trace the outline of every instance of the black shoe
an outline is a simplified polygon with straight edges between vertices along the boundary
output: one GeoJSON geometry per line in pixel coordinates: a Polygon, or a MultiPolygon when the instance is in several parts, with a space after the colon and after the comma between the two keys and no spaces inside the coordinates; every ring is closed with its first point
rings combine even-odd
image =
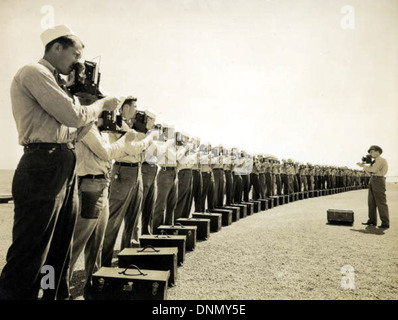
{"type": "Polygon", "coordinates": [[[377,227],[383,229],[387,229],[390,227],[385,225],[381,225],[377,227]]]}
{"type": "Polygon", "coordinates": [[[362,225],[376,226],[376,223],[374,223],[367,221],[369,222],[362,223],[362,225]]]}

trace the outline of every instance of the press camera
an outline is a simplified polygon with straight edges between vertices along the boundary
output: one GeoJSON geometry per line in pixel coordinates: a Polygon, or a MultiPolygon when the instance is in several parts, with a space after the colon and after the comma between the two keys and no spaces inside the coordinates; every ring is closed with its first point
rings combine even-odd
{"type": "Polygon", "coordinates": [[[132,128],[138,132],[143,133],[147,133],[148,129],[147,130],[148,117],[145,111],[137,111],[136,114],[135,121],[132,128]]]}
{"type": "Polygon", "coordinates": [[[69,91],[73,94],[77,95],[80,93],[85,93],[93,95],[103,99],[104,95],[99,90],[100,77],[99,66],[97,63],[86,60],[84,63],[79,62],[75,64],[73,70],[68,77],[67,84],[69,91]]]}
{"type": "Polygon", "coordinates": [[[181,132],[175,132],[175,138],[177,147],[178,146],[182,146],[187,144],[189,140],[189,136],[181,132]]]}
{"type": "MultiPolygon", "coordinates": [[[[102,125],[98,128],[102,131],[109,131],[113,132],[122,133],[122,134],[126,132],[125,130],[122,130],[122,117],[120,113],[119,112],[119,108],[115,109],[117,110],[111,111],[103,111],[100,118],[102,118],[102,125]]],[[[120,106],[122,106],[127,104],[131,106],[131,105],[137,101],[137,99],[132,97],[128,97],[130,98],[126,98],[120,106]]]]}
{"type": "Polygon", "coordinates": [[[363,157],[362,158],[362,163],[364,163],[371,164],[372,162],[372,156],[369,154],[363,157]]]}

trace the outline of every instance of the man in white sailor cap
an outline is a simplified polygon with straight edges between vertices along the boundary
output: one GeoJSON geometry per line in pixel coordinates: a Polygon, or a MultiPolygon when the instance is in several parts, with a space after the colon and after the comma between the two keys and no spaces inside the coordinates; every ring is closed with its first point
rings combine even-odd
{"type": "Polygon", "coordinates": [[[42,32],[41,39],[45,48],[44,57],[37,63],[26,65],[17,72],[11,84],[11,95],[12,109],[19,137],[19,144],[24,147],[24,153],[16,169],[13,180],[14,217],[13,234],[13,242],[8,250],[7,261],[0,278],[0,299],[37,299],[42,276],[40,272],[43,265],[53,266],[55,273],[55,287],[44,290],[43,299],[68,299],[67,290],[59,288],[60,279],[66,276],[66,270],[69,263],[71,240],[73,235],[77,214],[78,199],[75,169],[76,160],[74,145],[79,138],[80,128],[96,120],[103,111],[113,111],[119,104],[118,98],[110,97],[99,100],[90,105],[82,106],[65,87],[60,75],[68,75],[81,57],[84,45],[68,26],[60,25],[42,32]]]}

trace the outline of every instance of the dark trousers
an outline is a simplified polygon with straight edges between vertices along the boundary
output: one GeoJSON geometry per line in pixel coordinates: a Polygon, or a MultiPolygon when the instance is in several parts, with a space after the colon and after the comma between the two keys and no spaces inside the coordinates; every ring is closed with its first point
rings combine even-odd
{"type": "Polygon", "coordinates": [[[261,194],[261,190],[260,183],[259,175],[254,173],[251,173],[250,176],[250,183],[253,188],[252,193],[252,197],[255,201],[256,200],[260,199],[261,194]]]}
{"type": "Polygon", "coordinates": [[[153,234],[152,226],[155,202],[157,194],[156,178],[157,172],[157,165],[143,164],[142,167],[143,192],[142,205],[141,230],[141,234],[153,234]]]}
{"type": "Polygon", "coordinates": [[[111,267],[114,248],[121,225],[124,219],[124,228],[122,237],[121,250],[131,246],[131,240],[133,232],[141,207],[143,189],[142,186],[142,177],[139,167],[127,167],[114,165],[112,169],[111,176],[109,204],[109,209],[110,213],[106,229],[102,253],[102,265],[106,267],[111,267]]]}
{"type": "Polygon", "coordinates": [[[259,174],[260,193],[260,198],[263,199],[266,197],[266,184],[265,173],[260,173],[262,174],[259,174]]]}
{"type": "Polygon", "coordinates": [[[37,300],[42,276],[40,272],[43,265],[48,265],[54,267],[55,277],[55,289],[45,289],[43,299],[68,299],[68,288],[59,288],[60,281],[68,276],[68,267],[70,259],[70,249],[77,215],[78,199],[78,193],[75,172],[75,166],[76,160],[74,151],[66,149],[57,149],[49,150],[38,148],[25,149],[24,153],[15,172],[12,185],[12,192],[14,203],[14,222],[12,232],[12,243],[7,253],[6,260],[0,279],[0,299],[37,300]]]}
{"type": "Polygon", "coordinates": [[[314,182],[313,176],[309,175],[305,176],[307,177],[307,183],[309,192],[310,191],[314,190],[313,182],[314,182]]]}
{"type": "Polygon", "coordinates": [[[289,174],[288,176],[287,174],[288,186],[288,194],[292,194],[294,191],[294,179],[295,175],[291,174],[289,174]]]}
{"type": "Polygon", "coordinates": [[[160,225],[164,224],[168,225],[172,225],[174,222],[173,218],[177,200],[178,187],[176,179],[177,175],[176,170],[167,170],[165,171],[161,169],[158,174],[157,179],[157,196],[155,204],[153,224],[153,229],[154,233],[157,233],[157,229],[160,225]]]}
{"type": "Polygon", "coordinates": [[[206,202],[206,198],[207,200],[207,208],[210,209],[214,209],[214,181],[211,172],[202,172],[202,180],[203,184],[201,196],[200,208],[200,212],[205,212],[206,208],[205,206],[206,202]]]}
{"type": "Polygon", "coordinates": [[[247,202],[249,201],[250,183],[250,175],[245,174],[241,176],[242,178],[243,196],[244,201],[247,202]]]}
{"type": "Polygon", "coordinates": [[[195,206],[194,208],[195,212],[201,212],[200,202],[202,189],[203,184],[202,179],[202,175],[200,171],[198,170],[192,170],[192,191],[189,203],[189,211],[191,210],[193,201],[195,201],[195,206]]]}
{"type": "Polygon", "coordinates": [[[109,206],[108,197],[109,181],[105,179],[95,179],[87,178],[83,179],[79,178],[79,190],[80,212],[78,216],[74,232],[69,275],[69,279],[65,279],[65,281],[72,279],[72,274],[76,263],[81,253],[84,251],[84,263],[85,277],[84,294],[90,293],[91,285],[91,280],[92,274],[99,270],[101,263],[101,255],[100,253],[103,243],[105,231],[109,216],[109,206]]]}
{"type": "Polygon", "coordinates": [[[295,176],[295,180],[294,191],[297,192],[301,192],[301,178],[299,174],[296,174],[295,176]]]}
{"type": "Polygon", "coordinates": [[[232,204],[233,194],[233,179],[232,172],[229,170],[225,171],[224,170],[225,176],[225,185],[226,201],[226,205],[228,205],[232,204]]]}
{"type": "Polygon", "coordinates": [[[320,178],[316,175],[313,177],[314,181],[314,190],[319,190],[319,179],[317,178],[320,178]]]}
{"type": "Polygon", "coordinates": [[[302,184],[301,191],[307,192],[308,190],[308,183],[306,175],[301,175],[301,179],[300,179],[302,184]]]}
{"type": "Polygon", "coordinates": [[[372,176],[370,179],[368,194],[368,208],[369,222],[377,224],[377,210],[378,208],[381,222],[382,220],[382,225],[386,226],[390,226],[389,217],[389,211],[387,203],[386,194],[386,185],[384,177],[380,177],[372,176]]]}
{"type": "Polygon", "coordinates": [[[274,184],[271,173],[267,172],[266,174],[265,172],[266,188],[266,196],[269,197],[274,195],[274,184]]]}
{"type": "Polygon", "coordinates": [[[283,188],[283,194],[285,195],[289,194],[289,186],[288,175],[286,174],[280,174],[281,178],[281,180],[283,188]]]}
{"type": "Polygon", "coordinates": [[[222,169],[213,169],[214,183],[214,200],[215,206],[222,207],[224,202],[225,184],[224,170],[222,169]]]}
{"type": "Polygon", "coordinates": [[[233,203],[238,203],[242,202],[242,191],[243,187],[242,186],[242,179],[240,175],[239,174],[233,173],[233,203]]]}
{"type": "Polygon", "coordinates": [[[275,176],[276,187],[276,191],[277,195],[282,195],[282,183],[281,176],[282,175],[278,174],[273,175],[275,176]]]}
{"type": "Polygon", "coordinates": [[[332,183],[332,177],[331,175],[327,175],[326,181],[327,187],[327,189],[329,189],[333,188],[332,183]]]}
{"type": "Polygon", "coordinates": [[[190,209],[189,204],[191,196],[192,190],[192,169],[184,169],[178,172],[178,189],[177,202],[174,214],[175,220],[179,218],[188,218],[190,214],[190,209]]]}

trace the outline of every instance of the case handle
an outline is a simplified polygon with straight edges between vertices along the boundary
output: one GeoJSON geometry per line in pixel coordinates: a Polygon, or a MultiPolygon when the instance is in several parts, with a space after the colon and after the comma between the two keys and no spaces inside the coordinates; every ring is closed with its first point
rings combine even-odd
{"type": "Polygon", "coordinates": [[[137,250],[137,252],[143,252],[147,249],[153,249],[154,252],[159,252],[160,250],[155,248],[151,245],[148,245],[146,246],[140,250],[137,250]]]}
{"type": "MultiPolygon", "coordinates": [[[[160,233],[160,235],[164,235],[168,238],[170,238],[170,236],[163,230],[161,230],[160,233]]],[[[159,238],[159,235],[154,236],[157,238],[159,238]]]]}
{"type": "Polygon", "coordinates": [[[126,273],[127,271],[128,270],[132,268],[136,269],[139,273],[139,275],[146,276],[147,274],[142,272],[138,266],[132,264],[127,267],[122,271],[117,273],[122,274],[127,276],[130,275],[136,275],[134,274],[130,274],[126,273]]]}

